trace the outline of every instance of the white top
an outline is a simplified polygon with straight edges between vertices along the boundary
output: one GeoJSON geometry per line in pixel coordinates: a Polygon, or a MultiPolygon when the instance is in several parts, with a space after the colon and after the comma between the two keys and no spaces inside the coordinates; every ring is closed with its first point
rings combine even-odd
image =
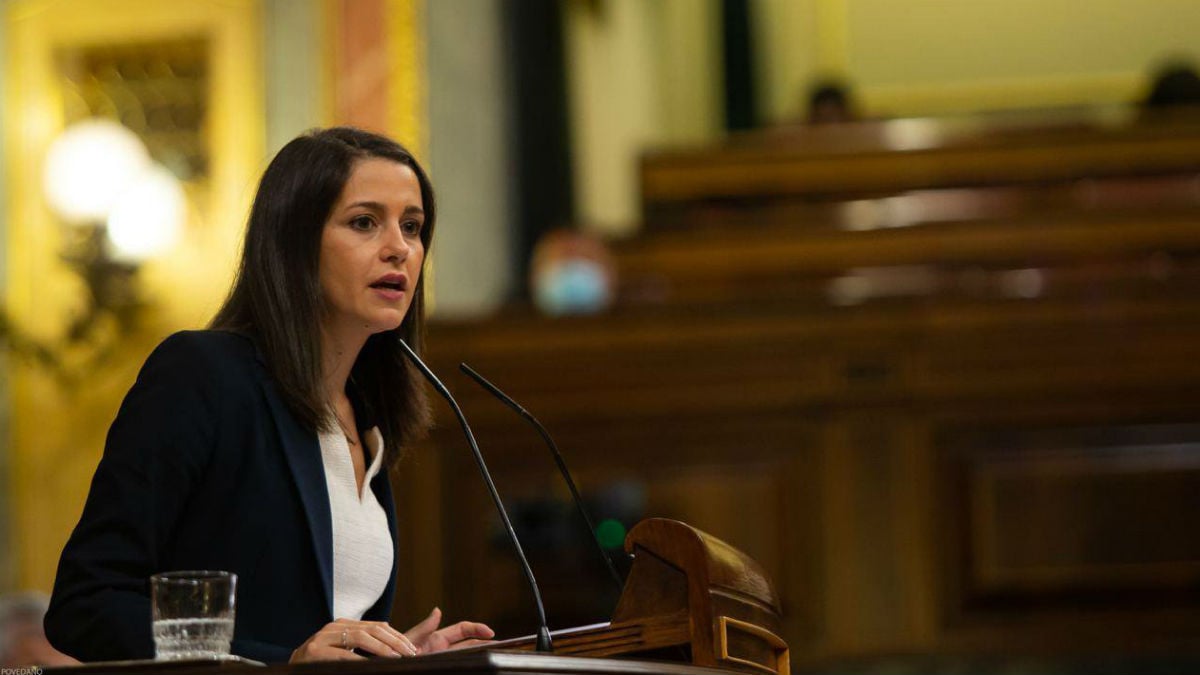
{"type": "Polygon", "coordinates": [[[359,620],[378,600],[384,591],[394,565],[393,543],[385,514],[369,484],[382,468],[383,438],[376,426],[359,435],[367,447],[371,462],[366,471],[361,495],[357,486],[348,442],[338,426],[332,425],[334,431],[318,433],[331,509],[333,542],[333,610],[335,619],[344,618],[359,620]]]}

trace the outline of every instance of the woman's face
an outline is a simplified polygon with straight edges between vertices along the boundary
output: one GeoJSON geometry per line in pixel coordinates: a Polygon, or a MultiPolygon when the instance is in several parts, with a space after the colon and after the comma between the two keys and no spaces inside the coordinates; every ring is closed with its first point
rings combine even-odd
{"type": "Polygon", "coordinates": [[[326,332],[339,337],[365,331],[367,335],[398,328],[410,306],[422,267],[424,251],[421,235],[425,217],[419,181],[412,168],[388,159],[369,158],[357,161],[323,228],[319,260],[319,280],[325,312],[322,318],[326,332]]]}

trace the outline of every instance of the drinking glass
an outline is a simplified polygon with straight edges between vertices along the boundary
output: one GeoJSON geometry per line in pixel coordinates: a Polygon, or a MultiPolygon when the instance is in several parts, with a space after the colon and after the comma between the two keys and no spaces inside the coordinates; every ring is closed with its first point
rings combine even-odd
{"type": "Polygon", "coordinates": [[[235,614],[236,574],[222,571],[172,571],[151,576],[153,634],[157,660],[208,659],[220,659],[229,655],[234,628],[235,614]]]}

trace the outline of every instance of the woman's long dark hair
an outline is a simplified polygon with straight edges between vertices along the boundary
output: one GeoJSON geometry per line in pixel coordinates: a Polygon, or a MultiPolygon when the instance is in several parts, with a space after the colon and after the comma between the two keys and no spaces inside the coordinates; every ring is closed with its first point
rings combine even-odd
{"type": "MultiPolygon", "coordinates": [[[[256,342],[285,402],[300,424],[314,433],[330,427],[328,403],[322,394],[320,329],[323,307],[317,269],[323,228],[357,161],[369,158],[388,159],[412,168],[419,181],[425,219],[420,237],[428,257],[436,218],[434,193],[427,175],[409,151],[386,137],[353,128],[341,127],[312,131],[291,141],[276,155],[262,176],[249,218],[240,265],[231,292],[209,327],[248,335],[256,342]]],[[[421,375],[404,357],[398,342],[401,338],[420,354],[424,327],[424,276],[420,274],[408,312],[399,328],[370,336],[352,368],[349,390],[362,428],[378,424],[387,448],[388,465],[394,467],[403,450],[429,428],[430,413],[421,375]]]]}

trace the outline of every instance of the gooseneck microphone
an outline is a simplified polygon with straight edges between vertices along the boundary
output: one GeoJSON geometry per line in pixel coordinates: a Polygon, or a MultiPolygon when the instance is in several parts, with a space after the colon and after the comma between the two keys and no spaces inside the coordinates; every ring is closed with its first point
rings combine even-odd
{"type": "Polygon", "coordinates": [[[535,648],[540,652],[553,652],[552,642],[541,595],[532,569],[527,560],[517,536],[475,439],[463,412],[449,391],[424,362],[417,355],[405,341],[399,340],[407,357],[450,405],[456,416],[467,439],[481,474],[496,507],[509,538],[515,550],[525,576],[530,586],[535,603],[539,624],[535,648]]]}
{"type": "Polygon", "coordinates": [[[561,474],[569,489],[578,512],[586,525],[593,541],[615,584],[619,595],[623,590],[624,584],[611,559],[606,553],[597,535],[595,527],[585,508],[575,483],[556,444],[546,429],[536,418],[513,399],[465,363],[460,363],[459,369],[531,424],[538,432],[550,450],[561,474]]]}

